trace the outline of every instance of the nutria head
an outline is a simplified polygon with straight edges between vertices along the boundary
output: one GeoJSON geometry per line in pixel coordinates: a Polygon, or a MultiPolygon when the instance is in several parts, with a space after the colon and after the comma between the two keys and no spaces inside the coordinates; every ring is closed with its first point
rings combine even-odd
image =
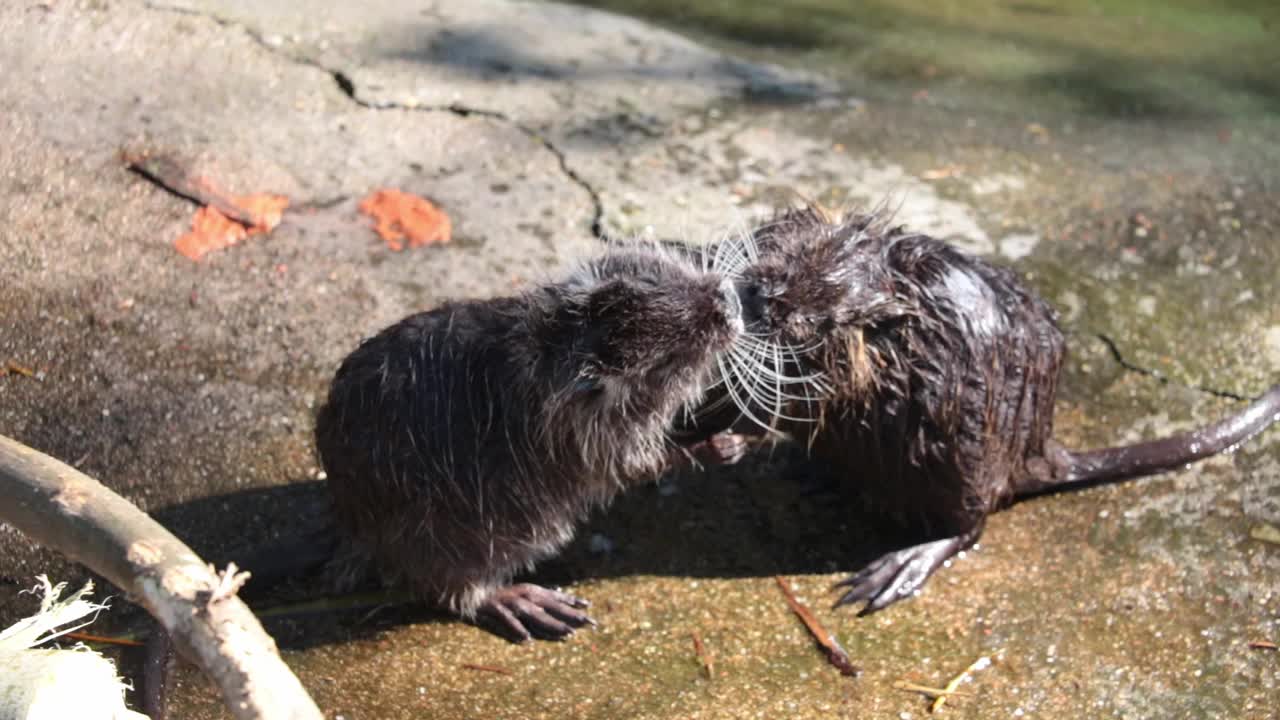
{"type": "Polygon", "coordinates": [[[820,358],[842,331],[870,321],[897,307],[893,287],[877,257],[885,245],[880,241],[893,235],[876,215],[857,215],[833,222],[819,209],[809,207],[788,211],[753,230],[727,236],[715,250],[713,268],[733,280],[742,308],[747,352],[734,355],[723,378],[729,397],[743,414],[768,429],[779,419],[810,421],[818,411],[816,404],[831,390],[820,358]]]}
{"type": "Polygon", "coordinates": [[[659,244],[636,241],[611,245],[605,255],[582,264],[564,281],[539,290],[548,318],[538,331],[545,347],[550,348],[558,386],[547,410],[576,427],[618,427],[618,420],[639,424],[634,433],[663,435],[676,416],[696,405],[721,356],[742,338],[743,321],[735,285],[719,274],[705,269],[659,244]]]}

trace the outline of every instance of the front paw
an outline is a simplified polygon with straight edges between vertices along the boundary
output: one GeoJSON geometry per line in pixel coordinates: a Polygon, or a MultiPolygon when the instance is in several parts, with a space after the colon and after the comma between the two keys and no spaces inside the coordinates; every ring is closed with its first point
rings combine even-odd
{"type": "Polygon", "coordinates": [[[746,454],[749,446],[745,435],[728,432],[722,432],[713,435],[701,444],[695,453],[698,460],[706,465],[733,465],[740,461],[746,454]]]}
{"type": "Polygon", "coordinates": [[[477,618],[499,634],[519,643],[534,637],[551,640],[561,640],[572,634],[578,628],[597,623],[582,611],[590,602],[572,595],[532,584],[523,583],[504,588],[493,593],[477,610],[477,618]]]}

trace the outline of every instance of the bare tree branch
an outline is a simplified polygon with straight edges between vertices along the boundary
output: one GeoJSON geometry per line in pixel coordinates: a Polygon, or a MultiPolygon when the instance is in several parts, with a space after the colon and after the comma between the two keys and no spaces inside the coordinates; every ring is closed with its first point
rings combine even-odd
{"type": "Polygon", "coordinates": [[[6,437],[0,435],[0,518],[39,542],[60,551],[112,582],[145,607],[219,688],[228,707],[240,720],[319,720],[322,715],[301,684],[279,657],[275,644],[249,609],[234,595],[244,578],[231,567],[221,575],[154,520],[100,483],[65,464],[6,437]]]}

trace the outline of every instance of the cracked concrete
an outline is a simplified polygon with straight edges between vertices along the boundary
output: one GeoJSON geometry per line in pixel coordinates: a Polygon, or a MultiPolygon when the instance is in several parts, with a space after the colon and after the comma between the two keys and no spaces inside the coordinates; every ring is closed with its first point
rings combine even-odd
{"type": "Polygon", "coordinates": [[[186,14],[211,20],[221,25],[238,28],[264,48],[298,63],[310,66],[329,75],[343,94],[362,107],[377,110],[397,109],[424,112],[446,112],[462,117],[480,116],[495,119],[511,125],[541,144],[555,156],[564,174],[587,193],[592,200],[593,214],[589,228],[596,238],[604,238],[601,222],[603,211],[598,192],[571,168],[563,151],[554,143],[529,126],[516,121],[501,111],[469,106],[461,102],[451,102],[445,105],[427,105],[412,101],[373,101],[364,98],[349,75],[342,70],[327,66],[321,60],[304,53],[289,53],[282,48],[284,41],[280,35],[264,36],[261,32],[241,22],[220,14],[204,12],[192,6],[148,2],[147,8],[186,14]]]}
{"type": "MultiPolygon", "coordinates": [[[[1152,378],[1163,384],[1171,382],[1169,378],[1157,370],[1137,365],[1127,360],[1115,340],[1104,334],[1095,335],[1107,348],[1116,362],[1126,370],[1141,375],[1152,378]]],[[[1182,387],[1222,398],[1238,401],[1252,399],[1232,391],[1197,385],[1191,385],[1183,384],[1182,387]]]]}
{"type": "MultiPolygon", "coordinates": [[[[0,360],[37,369],[44,380],[0,375],[0,431],[73,463],[151,512],[210,557],[296,531],[322,510],[310,440],[313,406],[337,362],[360,338],[411,311],[452,297],[503,294],[599,247],[597,237],[630,232],[705,239],[802,196],[835,207],[888,203],[904,223],[1012,264],[1061,311],[1072,349],[1062,384],[1058,434],[1073,446],[1130,441],[1194,426],[1263,391],[1280,373],[1279,180],[1245,126],[1225,147],[1213,131],[1065,118],[995,116],[921,100],[908,84],[902,102],[864,97],[811,71],[750,62],[632,19],[553,4],[511,1],[404,3],[88,0],[78,3],[12,3],[0,8],[1,128],[12,149],[0,159],[0,360]],[[235,193],[281,192],[294,202],[276,231],[192,264],[170,246],[189,224],[192,206],[123,169],[120,149],[168,151],[235,193]],[[453,245],[391,254],[354,210],[360,196],[383,185],[428,195],[455,221],[453,245]]],[[[994,517],[980,548],[941,573],[921,597],[870,618],[826,610],[829,584],[895,538],[826,487],[795,451],[782,450],[741,467],[686,474],[633,494],[598,518],[544,575],[593,599],[602,627],[562,644],[513,647],[449,619],[403,607],[290,617],[271,622],[290,662],[329,714],[347,717],[905,717],[925,714],[920,699],[892,688],[898,678],[940,685],[979,655],[1000,651],[1002,659],[947,711],[958,716],[1139,717],[1270,717],[1280,666],[1246,642],[1280,635],[1280,552],[1249,535],[1257,524],[1280,524],[1280,446],[1274,430],[1230,454],[1157,479],[1025,503],[994,517]],[[785,574],[867,673],[850,682],[826,666],[772,587],[773,573],[785,574]],[[695,631],[716,661],[708,680],[691,649],[695,631]],[[466,669],[464,663],[506,668],[508,675],[466,669]]],[[[29,609],[16,591],[38,572],[73,580],[80,571],[0,524],[0,625],[29,609]]],[[[201,678],[183,669],[173,691],[175,716],[226,717],[201,678]]]]}
{"type": "Polygon", "coordinates": [[[777,68],[764,68],[715,54],[674,35],[662,33],[622,17],[564,6],[525,7],[518,3],[445,4],[420,11],[415,23],[406,23],[401,2],[366,3],[357,11],[319,2],[308,11],[263,12],[254,2],[222,3],[148,3],[149,7],[205,17],[241,29],[268,50],[330,74],[343,92],[360,106],[376,109],[399,109],[486,116],[507,122],[538,141],[557,157],[565,174],[591,196],[595,211],[589,228],[596,237],[604,237],[603,203],[590,178],[575,170],[563,143],[583,118],[651,105],[670,116],[680,102],[696,108],[717,99],[747,94],[784,97],[788,94],[807,96],[822,91],[817,79],[777,68]],[[567,22],[581,30],[570,43],[558,29],[567,22]],[[370,36],[379,36],[376,50],[370,54],[361,44],[370,36]],[[351,24],[365,29],[366,35],[340,32],[351,24]],[[566,91],[573,97],[570,104],[558,95],[566,91]],[[650,36],[640,49],[636,36],[650,36]]]}

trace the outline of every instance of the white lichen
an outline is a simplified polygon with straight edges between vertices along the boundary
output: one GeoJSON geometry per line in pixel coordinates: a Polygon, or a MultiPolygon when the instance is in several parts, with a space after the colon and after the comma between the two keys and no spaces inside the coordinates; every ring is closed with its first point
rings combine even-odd
{"type": "Polygon", "coordinates": [[[44,575],[37,577],[40,584],[35,590],[44,592],[39,612],[0,632],[0,720],[61,720],[67,718],[86,720],[145,720],[145,716],[128,710],[124,702],[125,686],[111,661],[79,643],[67,649],[34,649],[39,646],[90,624],[98,612],[108,606],[86,600],[94,588],[91,582],[65,599],[60,599],[65,583],[53,586],[44,575]]]}

